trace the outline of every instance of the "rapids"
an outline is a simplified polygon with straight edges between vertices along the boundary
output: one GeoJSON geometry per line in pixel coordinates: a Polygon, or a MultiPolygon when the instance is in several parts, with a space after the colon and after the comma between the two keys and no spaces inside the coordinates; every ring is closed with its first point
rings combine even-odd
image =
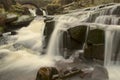
{"type": "Polygon", "coordinates": [[[45,57],[44,55],[40,55],[40,50],[42,47],[42,42],[44,38],[43,33],[45,24],[43,19],[41,18],[36,18],[28,27],[24,27],[17,31],[17,35],[7,35],[7,34],[3,36],[4,38],[8,36],[10,40],[6,41],[6,43],[5,44],[0,46],[0,80],[35,80],[37,72],[38,69],[42,66],[53,66],[54,64],[54,63],[50,57],[45,57]]]}

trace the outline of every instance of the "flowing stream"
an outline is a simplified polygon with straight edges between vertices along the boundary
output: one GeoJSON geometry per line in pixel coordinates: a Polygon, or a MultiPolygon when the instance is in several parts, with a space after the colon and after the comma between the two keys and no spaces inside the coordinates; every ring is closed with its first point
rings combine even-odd
{"type": "MultiPolygon", "coordinates": [[[[91,28],[90,29],[90,30],[98,28],[99,29],[101,29],[105,31],[105,54],[104,65],[106,66],[111,64],[120,64],[119,60],[120,54],[120,48],[119,50],[120,42],[120,35],[119,37],[120,31],[120,25],[119,27],[120,21],[120,17],[118,16],[120,12],[119,11],[119,4],[111,6],[106,6],[103,8],[102,9],[98,7],[92,8],[88,11],[86,9],[82,9],[78,11],[64,15],[57,17],[54,18],[55,22],[55,27],[51,35],[47,49],[47,51],[45,55],[43,55],[41,54],[42,50],[44,43],[43,45],[44,37],[46,36],[43,35],[45,26],[44,18],[40,17],[36,17],[31,23],[28,27],[24,27],[16,31],[17,33],[17,35],[10,35],[10,33],[6,33],[1,37],[0,46],[0,80],[35,80],[37,72],[38,69],[43,66],[53,66],[55,65],[55,61],[61,59],[65,59],[60,55],[63,53],[61,49],[63,44],[63,33],[69,29],[70,28],[81,25],[85,25],[91,28]]],[[[33,10],[29,10],[34,14],[32,15],[36,16],[33,10]]],[[[44,16],[46,16],[45,12],[44,11],[44,16]]],[[[90,33],[88,32],[87,32],[88,34],[90,33]]]]}
{"type": "Polygon", "coordinates": [[[43,19],[37,18],[27,27],[24,27],[17,31],[18,34],[16,35],[10,35],[12,36],[7,35],[7,34],[2,37],[6,38],[9,37],[9,40],[5,42],[7,43],[5,44],[0,46],[0,80],[35,80],[37,72],[38,69],[42,66],[53,66],[54,64],[54,63],[51,58],[40,55],[40,50],[42,47],[42,42],[44,38],[43,33],[45,24],[43,19]]]}

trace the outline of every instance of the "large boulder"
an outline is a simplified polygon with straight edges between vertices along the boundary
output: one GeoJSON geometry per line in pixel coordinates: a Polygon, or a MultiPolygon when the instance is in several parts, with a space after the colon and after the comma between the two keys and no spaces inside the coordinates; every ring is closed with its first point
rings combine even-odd
{"type": "Polygon", "coordinates": [[[94,70],[93,70],[91,78],[93,78],[90,80],[108,80],[109,78],[108,74],[107,69],[101,66],[95,66],[94,70]]]}
{"type": "Polygon", "coordinates": [[[53,21],[52,19],[53,18],[45,20],[46,23],[44,32],[45,38],[45,43],[44,48],[47,48],[51,35],[54,29],[55,23],[54,19],[53,21]]]}
{"type": "Polygon", "coordinates": [[[105,34],[103,30],[95,29],[94,30],[90,30],[88,36],[87,44],[87,48],[85,48],[84,58],[85,57],[87,59],[95,59],[104,60],[104,53],[105,43],[104,45],[105,38],[105,34]]]}
{"type": "Polygon", "coordinates": [[[68,30],[71,37],[71,42],[70,45],[71,43],[71,48],[74,49],[81,49],[82,48],[85,41],[86,35],[87,26],[81,25],[83,26],[78,26],[71,28],[68,30]]]}
{"type": "Polygon", "coordinates": [[[18,15],[12,13],[8,13],[6,19],[6,23],[10,23],[17,20],[18,19],[18,15]]]}
{"type": "Polygon", "coordinates": [[[58,70],[54,67],[41,67],[38,71],[37,73],[36,80],[52,80],[54,75],[58,74],[58,70]]]}
{"type": "Polygon", "coordinates": [[[12,22],[8,24],[5,25],[7,25],[7,29],[10,30],[12,30],[20,28],[24,26],[30,25],[29,24],[34,18],[34,17],[26,15],[21,15],[23,16],[19,16],[17,20],[12,22]]]}

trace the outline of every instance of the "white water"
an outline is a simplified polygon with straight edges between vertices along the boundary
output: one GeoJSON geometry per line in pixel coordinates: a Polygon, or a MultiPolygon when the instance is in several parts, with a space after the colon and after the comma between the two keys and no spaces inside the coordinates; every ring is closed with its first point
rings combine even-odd
{"type": "Polygon", "coordinates": [[[36,13],[36,9],[29,9],[30,12],[32,16],[37,16],[36,13]]]}
{"type": "Polygon", "coordinates": [[[43,16],[47,16],[47,12],[44,10],[40,8],[40,9],[43,13],[43,16]]]}
{"type": "MultiPolygon", "coordinates": [[[[87,18],[89,18],[91,11],[90,12],[84,12],[87,14],[82,14],[82,12],[76,14],[75,12],[74,16],[75,15],[74,17],[70,16],[63,16],[59,17],[57,21],[56,20],[55,28],[51,36],[49,43],[47,50],[48,48],[46,55],[40,55],[40,54],[42,47],[42,42],[44,39],[43,33],[45,24],[43,20],[43,19],[38,18],[33,21],[28,27],[25,27],[17,31],[18,33],[18,35],[8,37],[12,40],[7,42],[12,42],[5,45],[0,46],[0,80],[35,80],[36,74],[38,69],[42,66],[54,66],[54,61],[53,61],[56,56],[60,56],[61,52],[62,52],[61,49],[62,48],[61,44],[63,36],[64,31],[67,31],[67,29],[80,25],[83,21],[85,22],[87,18]],[[77,17],[78,16],[80,17],[77,17]]],[[[119,26],[116,26],[116,21],[112,20],[112,22],[114,26],[110,28],[108,29],[110,30],[106,31],[106,35],[105,42],[106,40],[105,49],[105,65],[107,65],[111,64],[111,59],[113,50],[112,49],[118,45],[113,46],[115,41],[117,45],[120,42],[113,39],[116,37],[114,36],[115,34],[114,29],[113,31],[111,30],[117,27],[119,28],[119,26]]],[[[99,15],[95,20],[96,23],[95,24],[101,23],[100,27],[106,27],[106,24],[105,26],[102,24],[105,24],[106,20],[108,17],[104,17],[104,20],[103,17],[99,15]]],[[[100,13],[102,15],[107,13],[107,11],[102,11],[104,12],[100,13]]],[[[89,24],[86,22],[90,27],[95,27],[90,24],[89,24]]],[[[32,14],[35,16],[35,13],[32,14]]],[[[94,10],[92,11],[93,13],[94,11],[94,10]]],[[[110,19],[111,17],[109,15],[110,19]]],[[[118,37],[117,35],[116,38],[118,37]]],[[[116,20],[116,17],[115,18],[116,20]]],[[[107,26],[108,28],[108,25],[107,26]]],[[[60,58],[61,60],[61,57],[60,58]]]]}
{"type": "Polygon", "coordinates": [[[35,80],[37,72],[38,69],[43,66],[54,66],[54,62],[52,60],[49,56],[45,57],[44,55],[40,55],[40,50],[42,46],[43,35],[44,27],[45,25],[44,20],[39,18],[40,19],[36,19],[27,27],[25,27],[17,31],[18,33],[18,34],[14,36],[10,36],[11,40],[12,43],[9,43],[3,46],[0,46],[0,80],[35,80]],[[20,45],[17,45],[18,44],[20,45]]]}
{"type": "Polygon", "coordinates": [[[56,21],[55,27],[50,39],[48,47],[47,54],[48,55],[53,57],[54,56],[61,56],[61,52],[60,54],[61,50],[61,48],[64,46],[60,46],[60,45],[64,44],[60,42],[63,40],[63,33],[66,31],[68,31],[66,30],[73,26],[77,25],[78,21],[79,22],[77,18],[73,17],[65,16],[60,16],[62,17],[58,18],[57,23],[56,21]]]}

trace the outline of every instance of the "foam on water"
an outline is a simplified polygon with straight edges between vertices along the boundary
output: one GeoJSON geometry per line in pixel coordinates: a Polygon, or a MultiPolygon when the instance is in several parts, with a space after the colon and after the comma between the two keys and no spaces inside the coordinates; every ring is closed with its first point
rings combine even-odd
{"type": "Polygon", "coordinates": [[[36,74],[38,69],[43,66],[54,66],[54,62],[53,59],[50,58],[52,57],[41,55],[40,50],[42,47],[42,42],[44,38],[43,33],[45,24],[43,19],[36,19],[27,27],[25,27],[17,31],[19,33],[16,35],[12,36],[8,35],[11,39],[11,43],[8,43],[0,47],[1,51],[0,49],[0,80],[35,80],[36,74]]]}

